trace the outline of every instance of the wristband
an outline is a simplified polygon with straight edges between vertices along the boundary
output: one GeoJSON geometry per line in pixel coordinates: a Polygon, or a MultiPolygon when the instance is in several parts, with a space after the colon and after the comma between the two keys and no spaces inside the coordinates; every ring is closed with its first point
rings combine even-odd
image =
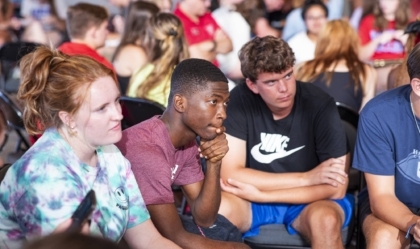
{"type": "Polygon", "coordinates": [[[415,222],[414,224],[410,225],[407,231],[405,238],[409,238],[410,232],[412,228],[417,224],[415,222]]]}

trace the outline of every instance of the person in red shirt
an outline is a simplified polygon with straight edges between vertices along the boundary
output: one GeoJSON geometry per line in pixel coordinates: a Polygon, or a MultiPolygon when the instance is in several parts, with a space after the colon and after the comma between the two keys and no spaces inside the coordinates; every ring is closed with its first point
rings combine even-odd
{"type": "Polygon", "coordinates": [[[373,13],[364,17],[361,21],[359,27],[359,35],[361,43],[361,48],[359,54],[360,60],[373,62],[373,64],[377,69],[378,78],[376,88],[376,94],[380,93],[387,90],[387,78],[392,66],[401,62],[405,55],[404,45],[408,37],[407,35],[404,35],[404,31],[410,20],[409,4],[409,0],[375,0],[375,4],[373,9],[373,13]]]}
{"type": "Polygon", "coordinates": [[[212,62],[217,66],[216,54],[227,54],[233,49],[232,44],[230,39],[219,26],[208,10],[211,0],[182,0],[177,6],[174,13],[181,21],[184,27],[186,40],[189,46],[189,50],[191,58],[201,58],[212,62]]]}
{"type": "Polygon", "coordinates": [[[105,45],[106,38],[108,33],[107,27],[109,14],[106,9],[100,6],[84,3],[80,3],[73,6],[70,6],[67,11],[67,28],[72,42],[63,43],[59,48],[60,51],[69,55],[85,55],[90,57],[114,71],[112,64],[105,58],[98,53],[97,50],[105,45]]]}

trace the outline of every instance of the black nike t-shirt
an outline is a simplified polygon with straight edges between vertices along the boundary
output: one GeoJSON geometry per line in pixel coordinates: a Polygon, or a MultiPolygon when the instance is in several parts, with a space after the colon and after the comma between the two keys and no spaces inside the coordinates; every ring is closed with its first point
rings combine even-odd
{"type": "Polygon", "coordinates": [[[247,157],[245,166],[267,172],[305,172],[311,170],[325,160],[342,156],[347,153],[345,133],[333,98],[314,85],[309,83],[296,82],[296,94],[293,109],[288,116],[280,120],[274,120],[272,113],[260,96],[250,91],[245,83],[240,84],[231,91],[230,101],[227,110],[227,118],[224,122],[226,132],[230,135],[246,141],[247,157]]]}

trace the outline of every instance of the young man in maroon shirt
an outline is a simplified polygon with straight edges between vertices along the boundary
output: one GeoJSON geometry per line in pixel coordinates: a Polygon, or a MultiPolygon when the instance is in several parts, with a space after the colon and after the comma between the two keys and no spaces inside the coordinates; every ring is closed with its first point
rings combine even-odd
{"type": "Polygon", "coordinates": [[[228,150],[227,142],[222,123],[226,116],[226,107],[229,97],[227,79],[219,69],[210,62],[200,59],[187,59],[180,63],[174,70],[171,81],[171,90],[166,111],[160,116],[156,116],[124,131],[122,139],[117,145],[125,157],[130,161],[133,171],[154,224],[163,236],[173,241],[183,248],[248,248],[245,244],[237,243],[242,241],[241,234],[226,218],[217,214],[221,199],[220,174],[221,161],[228,150]],[[173,184],[181,187],[191,209],[192,219],[178,214],[172,191],[173,184]],[[200,155],[206,160],[205,175],[199,160],[200,155]],[[199,147],[196,140],[197,136],[201,138],[199,147]]]}

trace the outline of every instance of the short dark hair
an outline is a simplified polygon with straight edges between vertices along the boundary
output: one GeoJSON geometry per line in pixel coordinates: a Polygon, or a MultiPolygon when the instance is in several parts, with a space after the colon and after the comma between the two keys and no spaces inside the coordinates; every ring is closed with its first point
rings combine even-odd
{"type": "Polygon", "coordinates": [[[71,38],[77,38],[82,39],[85,37],[86,33],[90,28],[95,27],[99,27],[102,23],[108,19],[109,15],[106,9],[102,6],[85,3],[81,3],[68,7],[67,12],[67,30],[71,38]]]}
{"type": "Polygon", "coordinates": [[[318,0],[310,0],[305,2],[302,8],[301,16],[303,20],[305,20],[306,14],[309,10],[311,8],[314,6],[318,6],[322,8],[324,10],[326,18],[327,17],[328,17],[329,12],[327,7],[322,1],[318,0]]]}
{"type": "Polygon", "coordinates": [[[172,75],[171,80],[171,87],[170,94],[168,100],[168,106],[172,105],[173,96],[176,94],[186,95],[189,96],[194,93],[198,91],[206,88],[209,82],[222,82],[229,83],[226,77],[219,68],[218,68],[212,63],[206,60],[200,59],[192,58],[184,60],[176,66],[172,75]]]}
{"type": "Polygon", "coordinates": [[[413,78],[420,78],[420,43],[418,43],[412,50],[408,56],[407,63],[407,68],[408,74],[410,78],[410,82],[413,78]]]}
{"type": "Polygon", "coordinates": [[[263,72],[274,73],[279,73],[283,72],[294,65],[295,61],[294,53],[288,44],[282,39],[271,36],[261,37],[256,37],[244,45],[239,52],[239,58],[241,62],[241,70],[245,78],[247,78],[253,82],[257,81],[258,74],[263,72]]]}

